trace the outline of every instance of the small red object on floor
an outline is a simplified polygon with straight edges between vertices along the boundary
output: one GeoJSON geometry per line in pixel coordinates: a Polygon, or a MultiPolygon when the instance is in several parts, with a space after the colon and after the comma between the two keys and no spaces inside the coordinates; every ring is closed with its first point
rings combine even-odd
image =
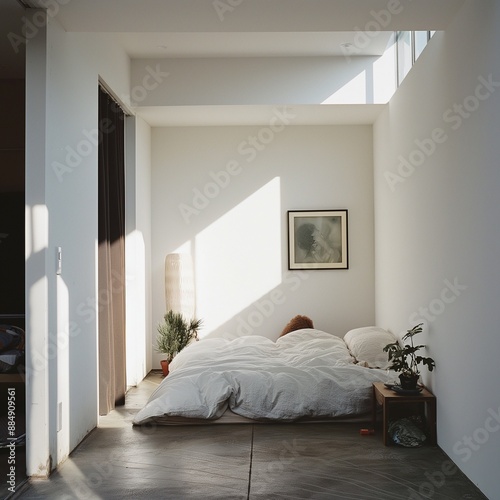
{"type": "Polygon", "coordinates": [[[360,430],[360,434],[363,435],[373,435],[375,431],[372,429],[363,428],[361,429],[360,430]]]}

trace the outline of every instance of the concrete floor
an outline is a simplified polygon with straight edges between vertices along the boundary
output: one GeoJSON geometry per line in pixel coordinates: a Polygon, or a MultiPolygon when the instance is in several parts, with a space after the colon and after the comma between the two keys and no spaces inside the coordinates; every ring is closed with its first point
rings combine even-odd
{"type": "Polygon", "coordinates": [[[180,426],[176,427],[132,427],[131,420],[161,379],[156,373],[128,393],[126,406],[101,419],[99,427],[93,431],[48,480],[32,480],[12,498],[33,499],[218,499],[267,499],[339,499],[374,500],[431,499],[435,500],[486,499],[473,484],[455,467],[438,447],[427,446],[410,449],[397,446],[383,447],[381,432],[371,436],[360,436],[360,424],[284,424],[180,426]]]}

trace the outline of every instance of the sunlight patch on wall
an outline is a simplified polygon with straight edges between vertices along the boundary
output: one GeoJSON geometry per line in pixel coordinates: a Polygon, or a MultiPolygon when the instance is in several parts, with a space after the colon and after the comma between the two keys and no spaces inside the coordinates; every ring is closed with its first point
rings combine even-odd
{"type": "Polygon", "coordinates": [[[368,103],[366,92],[366,71],[362,71],[343,86],[323,101],[322,104],[364,104],[368,103]]]}
{"type": "Polygon", "coordinates": [[[193,253],[192,246],[192,242],[190,241],[186,241],[174,250],[172,253],[185,254],[191,254],[193,253]]]}
{"type": "Polygon", "coordinates": [[[373,80],[372,84],[373,88],[373,99],[375,103],[388,103],[394,94],[397,88],[396,83],[396,47],[394,41],[394,33],[390,39],[387,47],[383,55],[375,60],[373,64],[373,80]]]}
{"type": "MultiPolygon", "coordinates": [[[[69,345],[73,336],[76,335],[70,328],[69,309],[69,290],[61,275],[56,278],[56,308],[57,334],[54,332],[49,332],[49,356],[56,356],[58,373],[69,373],[69,345]]],[[[70,431],[69,414],[70,398],[69,381],[67,377],[58,377],[57,382],[57,390],[56,394],[57,402],[56,423],[57,435],[56,433],[57,445],[57,463],[65,459],[69,451],[69,435],[70,431]]]]}
{"type": "Polygon", "coordinates": [[[144,239],[142,231],[134,230],[126,236],[125,242],[126,268],[126,323],[127,327],[126,344],[127,385],[131,386],[136,385],[144,378],[145,373],[144,360],[146,356],[146,334],[145,329],[146,307],[146,279],[144,263],[146,259],[144,239]]]}
{"type": "Polygon", "coordinates": [[[25,255],[26,259],[30,257],[31,255],[47,248],[48,246],[48,210],[46,205],[36,205],[32,207],[26,206],[25,212],[26,220],[26,232],[25,255]]]}
{"type": "Polygon", "coordinates": [[[199,336],[205,336],[214,329],[230,319],[281,283],[282,268],[281,259],[282,253],[280,187],[280,178],[275,178],[225,214],[197,235],[195,246],[195,266],[198,316],[210,318],[210,324],[206,320],[199,336]]]}
{"type": "Polygon", "coordinates": [[[361,71],[323,101],[322,104],[387,104],[396,90],[396,48],[394,34],[391,34],[384,52],[381,56],[371,58],[371,62],[365,63],[365,69],[361,71]]]}

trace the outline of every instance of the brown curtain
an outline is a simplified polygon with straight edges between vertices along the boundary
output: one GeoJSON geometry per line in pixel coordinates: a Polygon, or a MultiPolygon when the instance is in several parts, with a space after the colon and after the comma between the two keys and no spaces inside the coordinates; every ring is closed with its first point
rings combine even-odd
{"type": "Polygon", "coordinates": [[[106,91],[99,87],[99,128],[98,169],[99,173],[98,232],[99,239],[98,258],[98,296],[99,318],[99,414],[104,415],[114,408],[125,403],[126,382],[125,349],[125,204],[124,167],[124,113],[106,91]]]}

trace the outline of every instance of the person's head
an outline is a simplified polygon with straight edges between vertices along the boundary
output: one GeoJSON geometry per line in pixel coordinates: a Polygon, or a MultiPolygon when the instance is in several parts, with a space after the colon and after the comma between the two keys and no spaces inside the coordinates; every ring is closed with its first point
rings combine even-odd
{"type": "Polygon", "coordinates": [[[296,231],[296,241],[299,248],[307,252],[311,252],[314,248],[315,244],[315,238],[314,234],[317,229],[314,224],[310,223],[306,223],[299,226],[296,231]]]}
{"type": "Polygon", "coordinates": [[[309,317],[302,315],[297,315],[290,320],[284,328],[279,337],[281,337],[291,332],[296,331],[302,329],[314,329],[313,321],[309,317]]]}

